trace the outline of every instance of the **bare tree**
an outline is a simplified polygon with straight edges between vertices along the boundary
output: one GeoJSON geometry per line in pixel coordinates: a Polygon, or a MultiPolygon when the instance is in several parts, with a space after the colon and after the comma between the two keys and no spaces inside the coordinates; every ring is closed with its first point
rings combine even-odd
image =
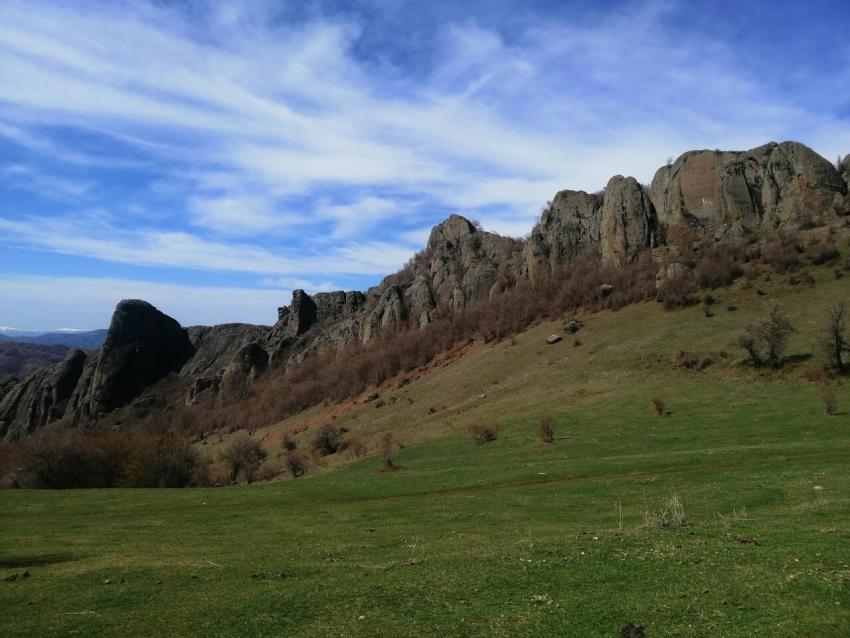
{"type": "Polygon", "coordinates": [[[796,331],[778,305],[773,304],[767,319],[748,324],[738,338],[737,344],[746,351],[752,364],[758,367],[766,366],[777,368],[781,366],[783,354],[787,345],[788,338],[796,331]]]}
{"type": "Polygon", "coordinates": [[[241,474],[248,483],[252,483],[257,470],[262,463],[266,456],[266,452],[261,447],[258,442],[246,434],[232,441],[220,456],[227,463],[231,482],[236,482],[241,474]]]}
{"type": "Polygon", "coordinates": [[[823,347],[828,358],[830,365],[840,372],[847,372],[848,364],[843,357],[850,352],[850,340],[847,333],[847,305],[843,302],[837,302],[831,306],[828,312],[823,338],[823,347]]]}

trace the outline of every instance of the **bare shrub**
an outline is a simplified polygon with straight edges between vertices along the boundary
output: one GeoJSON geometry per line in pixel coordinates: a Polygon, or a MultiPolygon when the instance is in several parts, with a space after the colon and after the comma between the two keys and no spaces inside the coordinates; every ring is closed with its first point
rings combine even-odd
{"type": "Polygon", "coordinates": [[[704,241],[700,245],[699,257],[696,262],[695,271],[696,280],[699,287],[713,289],[728,286],[744,273],[740,265],[744,259],[743,249],[738,245],[730,242],[722,243],[709,243],[704,241]]]}
{"type": "Polygon", "coordinates": [[[538,434],[541,441],[546,444],[551,444],[555,441],[554,420],[551,416],[546,415],[541,419],[538,430],[538,434]]]}
{"type": "Polygon", "coordinates": [[[331,424],[325,424],[318,429],[311,443],[312,449],[320,454],[325,456],[334,454],[345,449],[346,445],[343,439],[343,435],[348,431],[344,428],[337,427],[331,424]]]}
{"type": "Polygon", "coordinates": [[[828,416],[833,416],[837,414],[838,404],[838,398],[835,392],[828,388],[823,390],[821,397],[825,412],[828,416]]]}
{"type": "Polygon", "coordinates": [[[767,319],[748,324],[737,338],[737,345],[746,351],[750,363],[757,367],[767,366],[777,368],[781,366],[783,354],[789,337],[795,330],[778,305],[773,304],[770,309],[769,315],[767,319]]]}
{"type": "Polygon", "coordinates": [[[822,340],[822,346],[830,366],[841,373],[847,372],[848,366],[844,356],[850,353],[850,338],[847,331],[847,308],[844,302],[839,302],[832,305],[827,314],[822,340]]]}
{"type": "Polygon", "coordinates": [[[284,455],[283,464],[284,471],[288,473],[293,478],[297,478],[303,476],[309,468],[310,462],[308,457],[302,453],[296,450],[291,450],[284,455]]]}
{"type": "Polygon", "coordinates": [[[694,281],[689,275],[679,275],[666,279],[659,293],[665,309],[671,309],[683,307],[690,305],[693,301],[691,295],[695,289],[694,281]]]}
{"type": "Polygon", "coordinates": [[[677,493],[673,492],[670,496],[665,499],[660,510],[652,511],[647,510],[644,514],[645,525],[648,527],[663,528],[679,528],[690,526],[690,521],[686,516],[684,506],[682,501],[677,493]]]}
{"type": "Polygon", "coordinates": [[[477,422],[469,427],[470,434],[474,442],[480,445],[491,443],[497,439],[498,432],[498,428],[494,426],[488,426],[478,422],[477,422]]]}
{"type": "Polygon", "coordinates": [[[350,439],[346,452],[349,457],[353,459],[359,459],[367,455],[369,450],[368,445],[358,438],[355,438],[351,440],[350,439]]]}
{"type": "Polygon", "coordinates": [[[394,462],[392,458],[392,453],[400,446],[392,433],[387,432],[380,437],[377,444],[379,455],[381,472],[391,472],[396,471],[400,468],[394,462]]]}
{"type": "Polygon", "coordinates": [[[804,250],[799,241],[795,236],[787,235],[781,235],[772,240],[765,243],[761,250],[761,255],[764,262],[773,268],[776,272],[783,273],[794,270],[800,266],[800,253],[804,250]]]}
{"type": "Polygon", "coordinates": [[[297,450],[297,443],[295,439],[288,433],[283,436],[282,445],[284,451],[291,452],[297,450]]]}
{"type": "Polygon", "coordinates": [[[651,401],[655,410],[657,416],[663,416],[666,412],[666,405],[664,399],[661,397],[656,395],[651,398],[651,401]]]}
{"type": "Polygon", "coordinates": [[[232,441],[221,454],[222,459],[228,467],[229,481],[235,484],[240,478],[248,483],[253,482],[257,471],[267,455],[260,445],[260,443],[246,434],[243,434],[232,441]]]}
{"type": "Polygon", "coordinates": [[[805,257],[814,265],[819,265],[830,264],[836,262],[840,256],[840,252],[833,243],[817,241],[806,249],[805,257]]]}
{"type": "Polygon", "coordinates": [[[203,473],[204,468],[198,455],[188,440],[171,434],[160,436],[136,436],[125,464],[122,483],[136,487],[182,487],[202,482],[197,473],[203,473]]]}
{"type": "Polygon", "coordinates": [[[54,430],[42,432],[26,441],[23,446],[22,457],[24,471],[33,474],[41,485],[54,489],[113,487],[119,483],[123,475],[126,461],[131,449],[128,439],[116,433],[92,433],[87,436],[77,430],[54,430]]]}

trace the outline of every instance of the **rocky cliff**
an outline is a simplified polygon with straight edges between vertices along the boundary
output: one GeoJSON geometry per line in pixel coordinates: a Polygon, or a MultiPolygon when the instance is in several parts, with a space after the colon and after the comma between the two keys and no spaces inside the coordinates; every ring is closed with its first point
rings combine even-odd
{"type": "Polygon", "coordinates": [[[279,308],[273,327],[233,324],[185,329],[148,303],[135,300],[119,302],[102,348],[88,355],[74,350],[65,361],[0,388],[0,437],[14,440],[53,420],[64,417],[72,422],[87,423],[135,399],[150,385],[171,374],[187,383],[186,403],[213,406],[244,397],[249,386],[272,366],[297,366],[317,352],[367,345],[387,331],[423,328],[436,319],[509,288],[519,279],[538,280],[566,267],[581,253],[589,253],[612,265],[625,263],[642,250],[663,245],[671,227],[678,225],[715,236],[734,236],[821,223],[850,213],[850,156],[835,166],[799,142],[772,143],[747,151],[690,151],[657,171],[650,187],[643,186],[632,177],[614,176],[600,193],[560,190],[546,207],[525,241],[490,234],[460,215],[452,215],[432,229],[426,247],[403,268],[366,292],[340,291],[312,295],[296,289],[289,305],[279,308]]]}

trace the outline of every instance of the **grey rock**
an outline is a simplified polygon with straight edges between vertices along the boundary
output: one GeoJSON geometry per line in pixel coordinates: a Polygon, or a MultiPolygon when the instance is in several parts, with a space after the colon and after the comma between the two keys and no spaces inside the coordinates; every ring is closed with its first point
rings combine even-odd
{"type": "Polygon", "coordinates": [[[601,226],[603,198],[599,195],[578,191],[563,190],[557,193],[551,203],[542,213],[539,221],[533,228],[524,248],[522,274],[532,281],[555,272],[586,250],[598,251],[601,239],[601,226]]]}
{"type": "Polygon", "coordinates": [[[225,403],[231,402],[245,397],[249,386],[260,376],[265,372],[269,364],[269,354],[256,340],[241,347],[232,360],[224,370],[221,378],[219,400],[225,403]]]}
{"type": "Polygon", "coordinates": [[[193,348],[186,331],[172,318],[167,316],[145,301],[137,300],[123,300],[116,307],[103,347],[98,351],[93,368],[84,371],[81,380],[85,379],[85,384],[78,384],[72,399],[79,420],[90,421],[118,407],[125,405],[135,398],[147,387],[170,373],[179,371],[193,354],[193,348]]]}
{"type": "Polygon", "coordinates": [[[608,263],[617,264],[624,263],[641,249],[654,247],[658,245],[659,228],[654,207],[648,195],[633,177],[625,178],[619,175],[611,178],[606,186],[601,216],[600,240],[602,260],[608,263]]]}
{"type": "Polygon", "coordinates": [[[668,265],[660,267],[656,274],[655,280],[656,290],[660,292],[668,281],[693,277],[693,270],[684,264],[678,262],[674,262],[668,265]]]}
{"type": "Polygon", "coordinates": [[[606,298],[612,294],[614,290],[613,285],[605,283],[598,285],[597,291],[597,295],[601,298],[606,298]]]}
{"type": "Polygon", "coordinates": [[[564,330],[570,334],[574,334],[578,332],[583,326],[581,322],[575,319],[565,320],[564,323],[564,330]]]}
{"type": "Polygon", "coordinates": [[[660,221],[663,225],[678,224],[713,233],[737,235],[762,229],[772,229],[798,224],[810,215],[831,214],[835,203],[845,201],[847,186],[833,165],[802,144],[794,142],[784,142],[780,144],[772,143],[747,151],[691,151],[682,155],[671,165],[660,168],[653,179],[650,195],[660,221]]]}
{"type": "Polygon", "coordinates": [[[63,417],[69,401],[82,374],[88,354],[78,348],[68,352],[66,359],[50,368],[39,370],[6,390],[0,402],[0,440],[17,440],[48,423],[63,417]]]}
{"type": "Polygon", "coordinates": [[[241,349],[249,343],[264,341],[271,329],[270,327],[250,324],[231,323],[212,326],[194,326],[187,329],[188,335],[194,349],[194,354],[180,370],[180,375],[184,377],[196,377],[219,372],[230,363],[241,349]]]}
{"type": "Polygon", "coordinates": [[[562,337],[561,336],[556,334],[552,334],[547,337],[546,342],[547,344],[552,345],[562,341],[562,337]]]}
{"type": "Polygon", "coordinates": [[[406,321],[407,311],[404,301],[404,294],[400,285],[392,285],[384,291],[374,308],[365,321],[361,334],[361,339],[364,344],[370,342],[381,330],[397,330],[404,326],[406,321]]]}

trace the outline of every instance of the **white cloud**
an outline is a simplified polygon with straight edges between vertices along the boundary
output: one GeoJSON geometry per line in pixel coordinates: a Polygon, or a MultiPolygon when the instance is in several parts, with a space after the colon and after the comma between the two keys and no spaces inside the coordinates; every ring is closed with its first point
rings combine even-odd
{"type": "Polygon", "coordinates": [[[111,262],[150,266],[241,272],[271,275],[300,275],[323,276],[327,274],[376,275],[394,272],[414,253],[411,249],[380,241],[341,245],[324,253],[313,252],[287,257],[250,244],[216,242],[186,232],[151,230],[122,230],[94,216],[83,219],[69,218],[39,218],[17,221],[0,217],[0,227],[7,242],[57,253],[92,257],[111,262]]]}
{"type": "MultiPolygon", "coordinates": [[[[392,272],[423,244],[431,225],[449,209],[481,221],[485,228],[517,236],[528,232],[542,205],[562,188],[597,190],[614,174],[632,175],[646,183],[666,158],[692,148],[749,148],[773,139],[799,138],[829,158],[848,152],[849,122],[769,85],[741,54],[745,44],[720,41],[710,30],[682,34],[669,18],[672,4],[650,0],[596,13],[579,24],[547,19],[527,28],[517,26],[509,39],[472,21],[443,25],[426,68],[409,73],[391,60],[365,60],[360,49],[366,29],[352,15],[324,19],[314,7],[307,22],[278,20],[281,5],[270,0],[184,5],[133,0],[117,4],[6,0],[0,4],[0,134],[42,160],[37,179],[55,179],[50,192],[90,196],[110,186],[109,198],[86,203],[109,212],[102,218],[81,217],[72,207],[53,216],[2,210],[3,243],[134,265],[245,272],[272,280],[328,281],[343,275],[373,276],[392,272]],[[144,168],[142,194],[167,205],[157,207],[98,174],[105,167],[144,168]],[[90,168],[92,184],[72,182],[66,174],[47,170],[58,162],[90,168]],[[119,228],[108,221],[125,215],[119,228]],[[76,142],[96,138],[92,148],[76,142]]],[[[835,59],[830,78],[850,78],[850,58],[835,59]]]]}
{"type": "Polygon", "coordinates": [[[20,189],[34,192],[44,197],[62,200],[77,200],[88,192],[94,186],[90,181],[74,180],[45,174],[33,167],[19,164],[11,164],[0,167],[0,177],[2,177],[7,188],[20,189]]]}

